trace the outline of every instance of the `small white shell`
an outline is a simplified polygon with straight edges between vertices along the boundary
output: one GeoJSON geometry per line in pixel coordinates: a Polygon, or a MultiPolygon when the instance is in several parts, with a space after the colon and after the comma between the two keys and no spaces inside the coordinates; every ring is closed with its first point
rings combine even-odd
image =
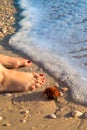
{"type": "Polygon", "coordinates": [[[66,87],[62,87],[64,88],[61,88],[63,92],[69,91],[68,90],[68,88],[66,87]]]}
{"type": "Polygon", "coordinates": [[[72,116],[75,117],[80,117],[84,114],[83,113],[77,110],[72,110],[74,111],[71,111],[72,116]]]}
{"type": "Polygon", "coordinates": [[[56,119],[57,118],[55,114],[51,114],[50,113],[49,118],[54,119],[56,119]]]}
{"type": "Polygon", "coordinates": [[[19,112],[22,114],[29,114],[29,110],[23,110],[19,112]]]}
{"type": "Polygon", "coordinates": [[[5,93],[4,96],[11,97],[13,95],[10,93],[5,93]]]}
{"type": "Polygon", "coordinates": [[[4,126],[10,126],[10,124],[9,123],[5,123],[5,124],[2,125],[4,126]]]}
{"type": "Polygon", "coordinates": [[[60,96],[64,96],[65,95],[61,92],[60,91],[60,96]]]}
{"type": "Polygon", "coordinates": [[[0,121],[4,118],[0,116],[0,121]]]}
{"type": "Polygon", "coordinates": [[[23,123],[27,122],[25,121],[27,120],[23,119],[23,123]]]}
{"type": "Polygon", "coordinates": [[[56,82],[53,84],[57,87],[59,87],[59,84],[56,82]]]}
{"type": "Polygon", "coordinates": [[[25,123],[26,121],[26,119],[21,119],[20,122],[25,123]]]}

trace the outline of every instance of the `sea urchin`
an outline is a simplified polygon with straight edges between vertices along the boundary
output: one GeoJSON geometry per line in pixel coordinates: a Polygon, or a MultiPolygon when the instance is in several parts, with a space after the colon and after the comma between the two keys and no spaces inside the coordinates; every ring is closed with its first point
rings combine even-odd
{"type": "Polygon", "coordinates": [[[48,87],[44,90],[43,95],[46,95],[48,99],[57,99],[57,97],[61,95],[60,91],[58,90],[59,89],[53,86],[52,87],[48,87]]]}

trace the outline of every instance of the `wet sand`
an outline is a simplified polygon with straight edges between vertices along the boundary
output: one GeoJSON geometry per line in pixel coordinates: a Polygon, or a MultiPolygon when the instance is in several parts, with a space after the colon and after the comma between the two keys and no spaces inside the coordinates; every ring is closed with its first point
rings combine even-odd
{"type": "MultiPolygon", "coordinates": [[[[58,102],[55,100],[49,100],[43,97],[42,94],[45,88],[49,86],[53,86],[54,84],[58,84],[58,82],[46,72],[43,69],[40,65],[38,65],[32,61],[32,65],[28,67],[25,67],[17,69],[18,71],[33,72],[42,73],[45,75],[45,79],[46,79],[45,83],[42,87],[42,88],[35,90],[37,91],[32,91],[20,93],[1,93],[0,96],[0,130],[18,130],[16,129],[23,130],[54,130],[52,129],[57,130],[86,130],[87,128],[87,118],[82,117],[80,118],[75,118],[70,115],[70,111],[73,109],[79,110],[80,111],[84,113],[85,112],[87,112],[87,110],[86,106],[83,106],[72,101],[69,89],[62,97],[58,97],[59,102],[58,102]],[[55,119],[48,118],[48,115],[53,113],[56,114],[57,118],[55,119]],[[25,111],[24,113],[21,111],[25,111]]],[[[14,32],[11,30],[15,30],[13,27],[14,22],[15,22],[14,13],[16,13],[16,10],[13,4],[12,0],[1,0],[0,3],[0,8],[3,8],[3,10],[5,9],[7,12],[8,17],[13,17],[14,20],[12,21],[8,20],[7,21],[5,16],[7,14],[2,11],[0,11],[0,15],[4,16],[2,17],[4,24],[1,28],[0,32],[3,34],[3,37],[0,37],[0,53],[3,54],[11,56],[16,56],[14,57],[21,56],[27,58],[22,54],[12,49],[8,46],[8,41],[10,36],[8,32],[11,34],[14,32]],[[5,25],[8,30],[8,27],[10,27],[9,31],[8,31],[4,34],[2,30],[4,30],[4,27],[5,25]],[[9,1],[9,9],[7,9],[8,7],[6,6],[9,1]]],[[[61,88],[62,86],[61,81],[59,84],[61,88]]],[[[1,19],[0,22],[1,23],[2,23],[1,19]]]]}

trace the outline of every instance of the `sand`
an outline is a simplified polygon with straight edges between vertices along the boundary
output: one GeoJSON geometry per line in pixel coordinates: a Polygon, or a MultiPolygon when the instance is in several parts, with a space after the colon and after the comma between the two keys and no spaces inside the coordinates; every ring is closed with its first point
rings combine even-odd
{"type": "MultiPolygon", "coordinates": [[[[71,99],[70,90],[67,91],[63,96],[59,97],[58,98],[59,102],[58,102],[55,100],[49,100],[42,96],[42,94],[45,88],[46,88],[49,86],[53,86],[54,84],[58,84],[58,82],[46,72],[45,71],[41,66],[37,64],[32,61],[32,62],[31,66],[17,69],[19,71],[25,71],[26,73],[31,72],[43,73],[45,76],[45,80],[46,78],[45,84],[40,88],[35,91],[24,92],[20,93],[1,93],[0,96],[0,130],[46,130],[87,130],[87,118],[84,118],[84,116],[79,118],[75,118],[71,116],[70,112],[72,109],[81,111],[82,113],[87,112],[87,108],[86,107],[76,103],[71,99]],[[49,115],[53,113],[56,114],[57,118],[55,119],[48,118],[48,114],[49,115]],[[25,113],[22,113],[22,111],[25,111],[25,113]]],[[[8,41],[10,36],[7,30],[4,36],[4,34],[2,31],[4,27],[3,25],[1,31],[1,32],[3,35],[3,37],[1,37],[0,46],[0,53],[3,54],[16,57],[19,56],[23,56],[21,57],[27,58],[22,54],[12,49],[8,46],[8,41]]],[[[13,18],[15,22],[14,14],[16,11],[15,6],[14,8],[12,0],[1,0],[0,3],[2,6],[2,8],[7,8],[6,3],[7,2],[9,1],[9,9],[7,14],[13,17],[13,18]]],[[[8,19],[7,23],[4,14],[2,10],[0,13],[0,16],[2,13],[4,20],[4,26],[6,22],[6,26],[10,26],[10,28],[9,32],[13,33],[12,29],[13,30],[15,30],[13,27],[13,21],[10,21],[10,24],[8,19]]],[[[62,87],[63,83],[62,85],[60,81],[59,86],[62,87]]],[[[1,24],[1,20],[0,22],[1,24]]]]}

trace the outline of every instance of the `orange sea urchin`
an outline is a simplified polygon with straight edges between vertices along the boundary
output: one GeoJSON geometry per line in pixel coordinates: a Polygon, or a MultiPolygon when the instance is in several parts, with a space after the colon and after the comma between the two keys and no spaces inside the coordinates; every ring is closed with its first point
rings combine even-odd
{"type": "Polygon", "coordinates": [[[57,99],[57,97],[61,95],[59,90],[57,90],[59,89],[53,86],[51,87],[49,87],[44,90],[43,95],[46,95],[48,99],[57,99]]]}

